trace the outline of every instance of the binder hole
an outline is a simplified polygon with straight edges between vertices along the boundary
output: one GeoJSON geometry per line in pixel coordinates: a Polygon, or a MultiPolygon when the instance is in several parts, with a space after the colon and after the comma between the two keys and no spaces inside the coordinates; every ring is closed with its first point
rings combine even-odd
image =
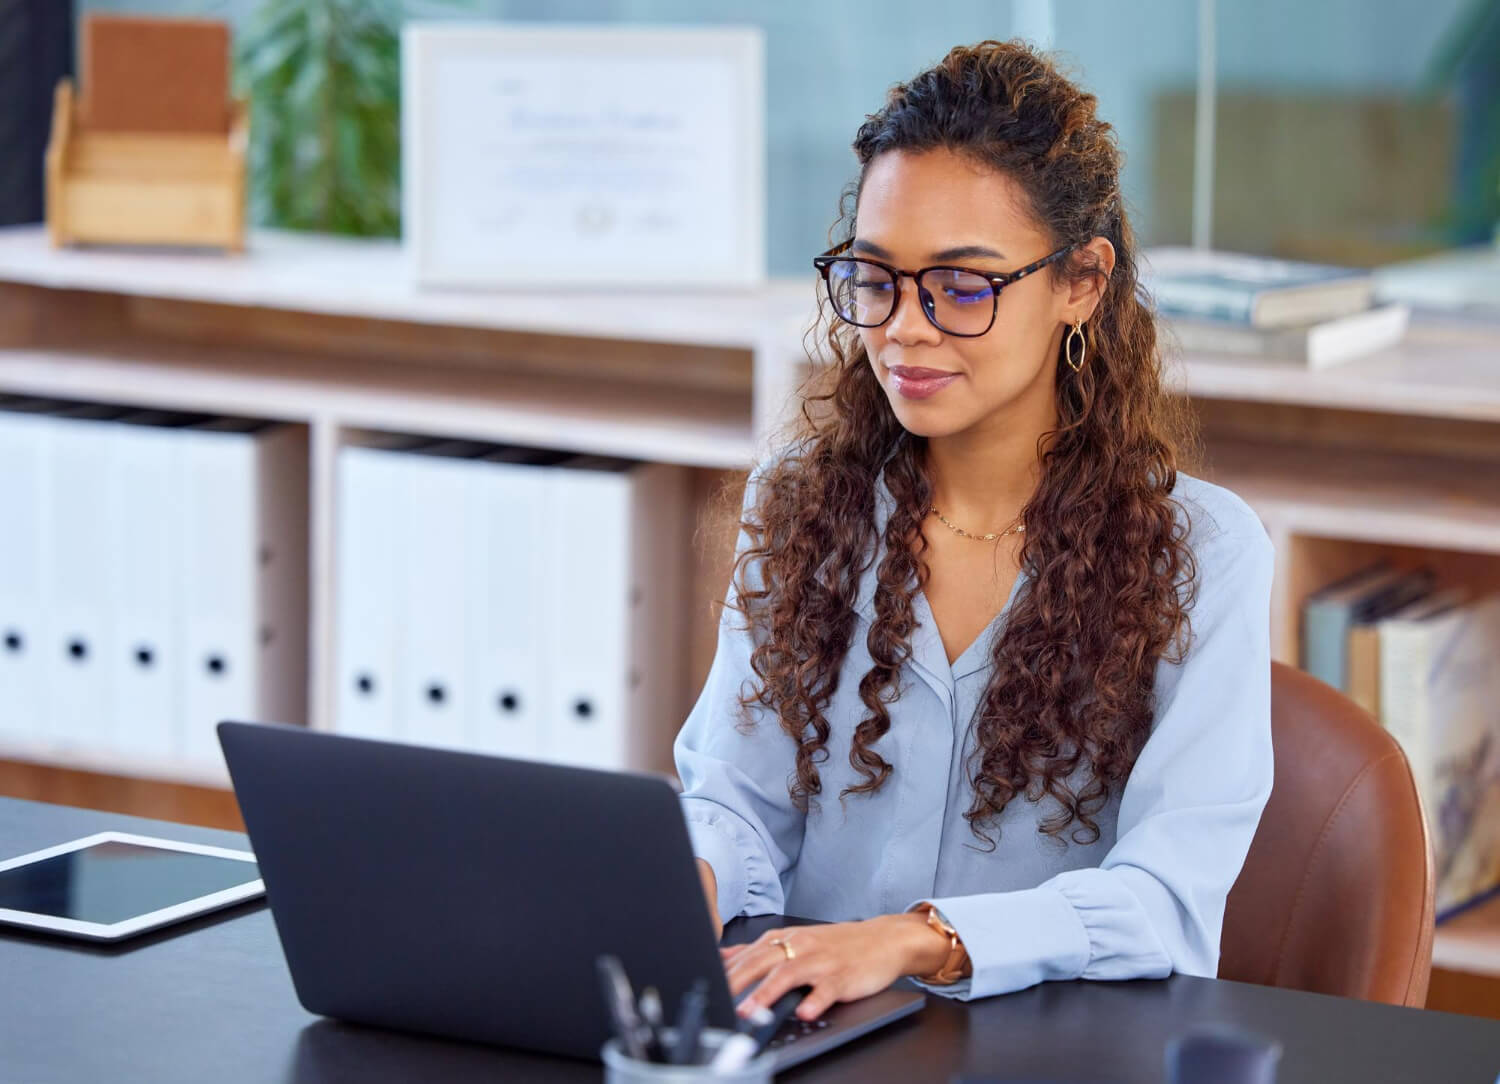
{"type": "Polygon", "coordinates": [[[226,673],[228,668],[226,659],[221,655],[215,654],[208,657],[206,661],[206,668],[208,672],[216,677],[221,676],[226,673]]]}
{"type": "Polygon", "coordinates": [[[20,653],[24,647],[24,637],[17,631],[13,630],[9,630],[5,633],[4,640],[4,644],[7,651],[13,653],[20,653]]]}
{"type": "Polygon", "coordinates": [[[631,588],[630,593],[629,602],[631,606],[638,606],[643,600],[643,591],[638,585],[631,588]]]}
{"type": "Polygon", "coordinates": [[[356,688],[361,695],[369,695],[373,694],[375,687],[375,682],[372,676],[367,673],[362,673],[357,676],[355,683],[356,688]]]}
{"type": "Polygon", "coordinates": [[[83,639],[75,639],[69,641],[67,649],[69,655],[73,660],[81,662],[86,660],[89,652],[88,644],[83,639]]]}
{"type": "Polygon", "coordinates": [[[152,666],[155,660],[154,650],[149,645],[143,645],[136,648],[135,653],[135,659],[138,665],[144,668],[148,668],[152,666]]]}
{"type": "Polygon", "coordinates": [[[501,694],[498,699],[499,706],[503,712],[510,713],[516,712],[519,708],[520,704],[520,700],[517,694],[513,692],[508,691],[501,694]]]}
{"type": "Polygon", "coordinates": [[[262,567],[269,566],[273,560],[273,550],[268,546],[262,546],[258,552],[258,557],[259,563],[262,567]]]}
{"type": "Polygon", "coordinates": [[[433,683],[428,686],[427,691],[427,698],[429,702],[435,705],[442,705],[446,699],[446,689],[441,683],[433,683]]]}
{"type": "Polygon", "coordinates": [[[594,709],[591,702],[586,699],[578,699],[574,705],[574,712],[576,716],[582,719],[587,719],[592,717],[594,709]]]}
{"type": "Polygon", "coordinates": [[[260,629],[259,637],[259,641],[262,646],[267,646],[273,643],[274,639],[274,631],[270,626],[265,626],[260,629]]]}

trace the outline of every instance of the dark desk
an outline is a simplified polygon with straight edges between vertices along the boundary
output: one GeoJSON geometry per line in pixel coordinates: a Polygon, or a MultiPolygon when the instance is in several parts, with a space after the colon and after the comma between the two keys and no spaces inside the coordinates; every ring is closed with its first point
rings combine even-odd
{"type": "MultiPolygon", "coordinates": [[[[115,948],[98,948],[16,933],[0,933],[0,1079],[9,1084],[131,1084],[328,1084],[335,1081],[598,1081],[603,1069],[593,1065],[335,1024],[305,1013],[296,1001],[269,912],[263,904],[249,904],[115,948]]],[[[1500,1069],[1500,1022],[1405,1009],[1177,975],[1165,982],[1047,984],[1024,992],[965,1005],[934,997],[920,1016],[784,1075],[789,1082],[943,1081],[962,1071],[1068,1082],[1161,1082],[1163,1046],[1169,1036],[1196,1022],[1223,1021],[1275,1036],[1284,1043],[1281,1084],[1390,1081],[1494,1084],[1500,1069]]],[[[110,828],[243,848],[242,835],[0,798],[0,859],[110,828]]],[[[742,937],[758,931],[744,922],[736,924],[742,937]]]]}

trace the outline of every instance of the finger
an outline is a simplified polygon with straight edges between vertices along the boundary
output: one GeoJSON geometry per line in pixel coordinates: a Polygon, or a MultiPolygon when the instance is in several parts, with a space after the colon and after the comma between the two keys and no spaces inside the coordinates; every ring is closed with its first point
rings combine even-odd
{"type": "Polygon", "coordinates": [[[735,945],[731,946],[720,946],[721,957],[726,960],[731,959],[745,950],[748,947],[744,945],[735,945]]]}
{"type": "Polygon", "coordinates": [[[778,945],[774,945],[757,940],[747,945],[731,946],[738,949],[727,958],[733,961],[764,960],[774,963],[785,958],[784,950],[778,945]]]}
{"type": "Polygon", "coordinates": [[[726,974],[732,994],[737,997],[747,988],[760,980],[782,961],[780,950],[773,948],[774,956],[760,948],[756,948],[752,951],[747,951],[726,962],[726,974]]]}
{"type": "Polygon", "coordinates": [[[727,967],[753,959],[772,959],[766,947],[754,944],[740,947],[738,951],[725,953],[725,962],[727,967]]]}
{"type": "Polygon", "coordinates": [[[803,969],[798,963],[783,962],[777,964],[770,969],[758,987],[738,1004],[737,1011],[741,1016],[746,1016],[761,1007],[768,1008],[788,991],[807,982],[802,976],[803,969]]]}
{"type": "Polygon", "coordinates": [[[830,983],[817,983],[811,992],[803,998],[794,1013],[800,1020],[809,1021],[817,1019],[839,1000],[837,992],[830,983]]]}
{"type": "Polygon", "coordinates": [[[789,963],[779,946],[765,946],[753,945],[733,959],[726,962],[726,975],[733,995],[737,997],[751,986],[761,982],[778,967],[789,963]]]}

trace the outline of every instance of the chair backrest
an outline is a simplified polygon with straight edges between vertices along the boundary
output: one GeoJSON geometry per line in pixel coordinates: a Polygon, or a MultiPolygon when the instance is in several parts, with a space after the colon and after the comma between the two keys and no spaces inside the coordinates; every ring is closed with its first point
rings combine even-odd
{"type": "Polygon", "coordinates": [[[1275,769],[1273,790],[1243,870],[1228,899],[1221,945],[1219,977],[1411,1006],[1424,1004],[1430,972],[1434,915],[1434,872],[1423,812],[1409,765],[1399,745],[1365,710],[1323,682],[1281,663],[1272,663],[1272,721],[1275,769]]]}
{"type": "Polygon", "coordinates": [[[83,20],[79,114],[80,126],[91,131],[226,134],[230,126],[230,30],[224,21],[90,13],[83,20]]]}

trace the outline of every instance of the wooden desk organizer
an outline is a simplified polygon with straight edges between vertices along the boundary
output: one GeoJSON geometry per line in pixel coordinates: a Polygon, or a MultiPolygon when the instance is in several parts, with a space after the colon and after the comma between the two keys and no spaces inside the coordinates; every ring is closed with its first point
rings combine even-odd
{"type": "Polygon", "coordinates": [[[64,78],[56,88],[51,137],[46,156],[46,216],[51,242],[58,246],[73,242],[199,245],[242,250],[244,237],[247,124],[245,103],[230,101],[227,90],[227,27],[202,21],[90,15],[84,23],[83,93],[75,97],[72,81],[64,78]]]}

